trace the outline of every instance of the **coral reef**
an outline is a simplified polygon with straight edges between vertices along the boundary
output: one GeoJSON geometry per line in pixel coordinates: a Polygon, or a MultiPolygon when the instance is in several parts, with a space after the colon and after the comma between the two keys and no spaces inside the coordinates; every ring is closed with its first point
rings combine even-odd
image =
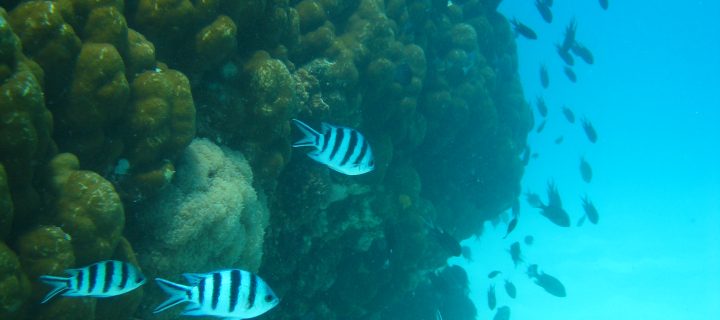
{"type": "MultiPolygon", "coordinates": [[[[252,186],[253,176],[247,161],[240,153],[216,145],[206,139],[195,139],[178,160],[178,171],[171,185],[167,186],[157,198],[150,201],[137,212],[136,228],[130,232],[140,256],[140,262],[148,276],[177,275],[187,272],[205,272],[221,268],[237,267],[256,272],[261,264],[264,232],[268,223],[269,213],[262,195],[258,195],[252,186]]],[[[156,300],[162,300],[164,294],[159,294],[156,300]]]]}
{"type": "Polygon", "coordinates": [[[532,120],[520,87],[513,35],[506,19],[495,11],[499,1],[469,0],[450,6],[441,1],[372,0],[350,1],[304,0],[300,1],[76,0],[48,1],[4,1],[0,6],[0,289],[0,316],[4,319],[121,319],[146,316],[159,295],[153,286],[105,302],[90,298],[60,299],[39,308],[28,308],[48,291],[36,278],[43,274],[61,274],[63,269],[111,258],[138,263],[149,276],[175,277],[184,272],[201,272],[216,268],[239,267],[259,272],[283,299],[281,307],[268,314],[269,319],[321,318],[326,319],[417,319],[431,316],[423,311],[438,304],[459,306],[456,318],[472,318],[464,290],[439,290],[428,271],[444,265],[447,254],[428,231],[429,221],[460,240],[509,207],[518,194],[523,167],[519,160],[532,120]],[[358,128],[372,145],[377,169],[366,175],[350,178],[330,171],[290,148],[294,137],[288,120],[296,117],[315,125],[323,121],[358,128]],[[396,312],[411,309],[422,313],[396,312]]]}

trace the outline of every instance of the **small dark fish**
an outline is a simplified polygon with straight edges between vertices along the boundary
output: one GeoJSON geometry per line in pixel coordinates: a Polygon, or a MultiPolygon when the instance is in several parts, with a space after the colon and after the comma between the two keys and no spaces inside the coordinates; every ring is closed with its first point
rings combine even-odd
{"type": "Polygon", "coordinates": [[[546,125],[547,119],[544,119],[538,126],[536,130],[536,133],[541,133],[544,129],[546,125]]]}
{"type": "Polygon", "coordinates": [[[506,234],[503,238],[504,239],[514,230],[516,226],[518,221],[518,217],[516,215],[510,222],[508,225],[507,229],[506,234]]]}
{"type": "Polygon", "coordinates": [[[599,3],[602,9],[607,10],[609,5],[608,0],[599,0],[599,3]]]}
{"type": "Polygon", "coordinates": [[[502,273],[502,272],[498,270],[495,270],[493,271],[488,274],[488,278],[491,279],[495,278],[498,275],[502,273]]]}
{"type": "Polygon", "coordinates": [[[545,65],[543,64],[541,64],[540,69],[540,76],[541,84],[543,88],[547,89],[549,85],[549,77],[547,69],[545,65]]]}
{"type": "Polygon", "coordinates": [[[396,66],[394,76],[394,81],[398,83],[403,86],[406,86],[410,84],[413,76],[412,70],[407,62],[404,62],[396,66]]]}
{"type": "Polygon", "coordinates": [[[549,5],[544,1],[538,0],[536,0],[535,5],[544,21],[548,23],[551,23],[553,19],[553,15],[549,5]]]}
{"type": "Polygon", "coordinates": [[[563,284],[556,278],[543,272],[542,273],[537,271],[537,265],[533,263],[528,269],[527,273],[530,278],[534,278],[534,283],[541,287],[547,292],[557,297],[566,297],[566,290],[563,284]]]}
{"type": "Polygon", "coordinates": [[[534,237],[530,235],[529,235],[524,238],[524,243],[529,246],[533,244],[534,242],[534,237]]]}
{"type": "Polygon", "coordinates": [[[568,66],[564,66],[564,72],[567,77],[571,82],[576,83],[577,81],[577,77],[575,73],[572,69],[572,68],[568,66]]]}
{"type": "Polygon", "coordinates": [[[556,144],[561,144],[564,140],[564,136],[562,135],[558,137],[554,140],[555,145],[556,144]]]}
{"type": "Polygon", "coordinates": [[[597,139],[597,133],[594,127],[590,121],[585,118],[581,118],[581,124],[589,141],[592,143],[596,143],[597,139]]]}
{"type": "Polygon", "coordinates": [[[537,153],[532,153],[531,156],[532,159],[537,159],[539,156],[539,154],[537,153]]]}
{"type": "Polygon", "coordinates": [[[590,165],[584,157],[580,157],[580,165],[579,167],[582,179],[587,183],[590,183],[592,179],[593,175],[592,169],[590,165]]]}
{"type": "Polygon", "coordinates": [[[574,59],[570,53],[568,49],[564,49],[561,45],[555,44],[558,54],[565,63],[565,64],[570,66],[574,65],[574,59]]]}
{"type": "Polygon", "coordinates": [[[472,252],[470,248],[471,247],[465,246],[464,245],[461,247],[462,251],[462,256],[469,261],[473,262],[472,252]]]}
{"type": "Polygon", "coordinates": [[[564,106],[562,109],[562,112],[568,122],[572,124],[573,123],[575,123],[575,116],[573,111],[567,107],[564,106]]]}
{"type": "Polygon", "coordinates": [[[497,309],[496,313],[493,318],[493,320],[509,320],[510,318],[510,308],[507,306],[502,306],[497,309]]]}
{"type": "Polygon", "coordinates": [[[461,256],[463,252],[462,247],[459,242],[452,236],[440,228],[436,226],[430,226],[431,232],[438,243],[453,256],[457,257],[461,256]]]}
{"type": "Polygon", "coordinates": [[[495,289],[494,285],[490,285],[488,289],[487,296],[488,302],[488,306],[490,310],[494,310],[496,306],[496,300],[495,289]]]}
{"type": "Polygon", "coordinates": [[[568,51],[569,51],[575,42],[575,40],[577,25],[575,18],[571,19],[568,25],[565,30],[565,33],[562,45],[562,49],[567,52],[568,51]]]}
{"type": "Polygon", "coordinates": [[[514,284],[508,280],[506,278],[504,285],[505,290],[507,294],[510,298],[515,299],[516,297],[516,288],[514,284]]]}
{"type": "Polygon", "coordinates": [[[518,21],[518,20],[514,18],[510,21],[513,26],[516,33],[517,34],[522,36],[528,39],[533,40],[537,39],[537,34],[531,28],[524,24],[518,21]]]}
{"type": "Polygon", "coordinates": [[[511,256],[511,258],[513,262],[516,267],[521,263],[524,262],[521,252],[520,243],[516,241],[511,246],[509,252],[511,256]]]}
{"type": "Polygon", "coordinates": [[[535,208],[540,208],[544,207],[544,205],[541,200],[538,194],[531,192],[527,192],[526,195],[526,200],[530,206],[534,207],[535,208]]]}
{"type": "Polygon", "coordinates": [[[570,227],[570,220],[569,216],[566,211],[562,207],[562,202],[554,182],[550,181],[548,183],[548,205],[541,208],[541,214],[555,224],[562,227],[570,227]]]}
{"type": "Polygon", "coordinates": [[[547,106],[543,97],[542,96],[538,96],[536,99],[536,106],[540,115],[543,117],[546,117],[548,111],[547,106]]]}
{"type": "Polygon", "coordinates": [[[599,218],[598,212],[594,205],[590,200],[586,194],[582,199],[582,205],[589,221],[594,224],[598,224],[599,218]]]}
{"type": "Polygon", "coordinates": [[[594,64],[594,57],[592,53],[588,48],[581,44],[576,41],[571,47],[570,49],[572,53],[579,57],[586,63],[591,65],[594,64]]]}

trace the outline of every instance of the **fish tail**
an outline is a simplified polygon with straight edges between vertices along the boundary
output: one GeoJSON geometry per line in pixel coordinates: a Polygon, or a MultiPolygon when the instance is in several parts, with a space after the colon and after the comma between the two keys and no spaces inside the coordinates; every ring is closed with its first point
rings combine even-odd
{"type": "Polygon", "coordinates": [[[158,313],[168,309],[177,305],[184,302],[188,301],[188,292],[190,289],[190,287],[174,283],[170,281],[159,278],[155,278],[158,285],[163,291],[169,295],[168,299],[156,307],[153,313],[158,313]]]}
{"type": "Polygon", "coordinates": [[[304,135],[299,141],[295,142],[292,146],[294,147],[317,146],[319,143],[320,134],[316,131],[301,121],[296,119],[292,119],[292,121],[297,127],[304,135]]]}
{"type": "Polygon", "coordinates": [[[57,295],[62,294],[70,290],[70,277],[60,277],[54,276],[44,275],[39,277],[39,280],[54,287],[43,299],[40,303],[45,303],[50,300],[57,295]]]}

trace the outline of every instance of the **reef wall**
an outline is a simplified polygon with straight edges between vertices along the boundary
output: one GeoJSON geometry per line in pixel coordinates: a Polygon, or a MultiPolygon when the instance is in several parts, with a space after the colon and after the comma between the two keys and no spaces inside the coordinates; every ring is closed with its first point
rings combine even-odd
{"type": "MultiPolygon", "coordinates": [[[[36,280],[41,274],[61,275],[63,270],[110,258],[134,262],[149,275],[176,279],[181,272],[206,272],[205,268],[239,267],[258,272],[283,300],[266,318],[271,319],[431,319],[441,292],[432,287],[427,274],[443,264],[449,254],[430,233],[428,224],[438,225],[458,240],[473,234],[485,220],[494,218],[517,197],[523,168],[519,159],[532,121],[519,84],[514,40],[506,19],[495,11],[498,1],[468,1],[342,0],[209,0],[62,0],[54,1],[4,1],[0,6],[0,319],[121,319],[144,316],[163,295],[151,284],[111,302],[88,298],[62,299],[37,306],[48,288],[36,280]],[[358,128],[370,141],[376,157],[376,170],[364,176],[344,177],[305,157],[303,149],[292,150],[291,118],[299,118],[316,127],[323,121],[358,128]],[[204,236],[218,246],[207,251],[186,244],[204,236]],[[217,210],[199,204],[215,201],[217,210]],[[219,259],[220,251],[233,253],[219,259]],[[200,255],[210,261],[192,260],[200,255]],[[415,312],[396,312],[401,307],[415,312]]],[[[470,311],[457,317],[475,319],[470,311]]]]}

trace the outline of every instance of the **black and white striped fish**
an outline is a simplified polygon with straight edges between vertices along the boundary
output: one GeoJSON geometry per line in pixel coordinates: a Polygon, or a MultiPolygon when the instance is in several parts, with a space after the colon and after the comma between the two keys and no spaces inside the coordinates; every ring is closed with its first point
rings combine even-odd
{"type": "Polygon", "coordinates": [[[300,129],[304,135],[302,139],[293,144],[293,147],[314,147],[315,151],[309,152],[307,155],[312,159],[323,164],[336,171],[348,175],[360,175],[374,170],[374,160],[372,151],[368,142],[361,133],[354,129],[345,127],[337,126],[322,122],[322,133],[319,133],[304,123],[296,119],[292,119],[293,123],[300,129]]]}
{"type": "Polygon", "coordinates": [[[45,303],[57,295],[69,297],[110,297],[120,295],[131,291],[139,287],[145,283],[146,279],[138,269],[133,265],[126,262],[111,260],[103,261],[81,268],[64,270],[70,277],[62,277],[46,275],[40,276],[39,280],[54,287],[54,289],[47,294],[41,303],[45,303]]]}
{"type": "Polygon", "coordinates": [[[155,279],[160,288],[168,294],[169,298],[155,309],[153,313],[158,313],[184,302],[190,302],[183,311],[181,315],[196,316],[214,316],[241,319],[251,318],[261,315],[274,307],[279,303],[279,299],[265,282],[258,276],[250,272],[238,269],[229,269],[203,274],[197,274],[187,273],[182,275],[189,284],[185,285],[178,284],[159,278],[155,279]]]}

